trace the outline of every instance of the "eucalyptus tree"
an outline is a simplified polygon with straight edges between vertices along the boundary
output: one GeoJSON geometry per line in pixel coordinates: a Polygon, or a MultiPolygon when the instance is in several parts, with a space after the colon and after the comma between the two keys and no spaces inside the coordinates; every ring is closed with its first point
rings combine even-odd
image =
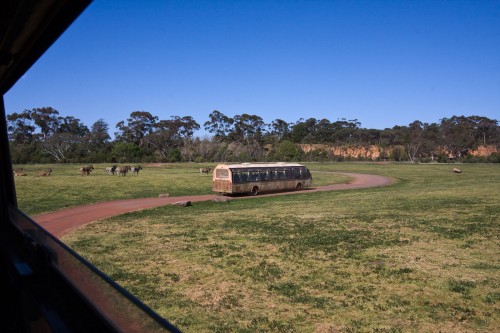
{"type": "Polygon", "coordinates": [[[57,117],[57,123],[54,124],[55,128],[53,133],[47,134],[41,144],[43,151],[49,154],[58,162],[63,162],[75,155],[80,146],[82,148],[85,141],[84,137],[88,134],[89,130],[79,119],[72,116],[67,116],[65,117],[57,117]]]}
{"type": "Polygon", "coordinates": [[[88,138],[89,144],[97,149],[101,149],[109,144],[111,138],[108,132],[109,130],[109,124],[102,119],[98,119],[91,127],[90,133],[88,134],[88,138]]]}
{"type": "Polygon", "coordinates": [[[314,131],[312,134],[313,140],[317,143],[333,143],[333,136],[334,132],[330,120],[324,118],[318,121],[317,121],[314,127],[314,131]]]}
{"type": "Polygon", "coordinates": [[[179,151],[180,155],[180,148],[188,141],[192,140],[195,131],[200,129],[199,124],[190,116],[181,117],[177,116],[172,116],[171,119],[158,121],[154,126],[153,131],[148,135],[144,139],[148,146],[156,151],[164,159],[169,159],[169,157],[174,156],[174,151],[179,151]]]}
{"type": "Polygon", "coordinates": [[[139,146],[144,146],[143,138],[153,132],[157,121],[158,121],[158,117],[154,116],[150,113],[146,111],[135,111],[131,113],[129,118],[125,121],[121,121],[116,124],[117,132],[115,132],[116,141],[120,142],[131,143],[135,144],[139,146]]]}
{"type": "Polygon", "coordinates": [[[490,119],[486,117],[478,116],[470,116],[466,118],[468,118],[470,126],[472,127],[474,133],[476,144],[481,145],[498,145],[500,137],[500,132],[498,126],[498,121],[494,119],[490,119]]]}
{"type": "Polygon", "coordinates": [[[243,142],[247,144],[254,143],[262,143],[264,132],[264,127],[265,123],[261,117],[256,115],[251,115],[245,113],[241,115],[235,115],[234,118],[233,129],[229,136],[231,140],[243,142]]]}
{"type": "Polygon", "coordinates": [[[330,124],[333,132],[333,138],[336,144],[346,144],[353,143],[356,139],[356,132],[360,127],[361,123],[356,119],[348,120],[346,118],[342,118],[330,124]]]}
{"type": "Polygon", "coordinates": [[[58,111],[51,107],[42,107],[40,108],[36,108],[29,110],[31,119],[33,120],[35,124],[39,127],[42,138],[46,138],[57,132],[58,127],[60,122],[59,111],[58,111]]]}
{"type": "Polygon", "coordinates": [[[22,111],[24,112],[18,113],[14,113],[6,116],[9,136],[9,140],[15,143],[22,144],[32,144],[34,137],[34,133],[36,129],[35,123],[31,117],[31,113],[27,110],[22,111]]]}
{"type": "Polygon", "coordinates": [[[71,116],[61,117],[61,116],[57,118],[57,123],[55,133],[70,133],[82,137],[89,132],[88,127],[81,122],[80,119],[71,116]]]}
{"type": "Polygon", "coordinates": [[[473,126],[468,118],[463,116],[454,116],[450,118],[444,118],[440,120],[440,130],[441,138],[444,148],[456,157],[459,158],[466,154],[469,149],[473,148],[476,144],[473,126]]]}
{"type": "Polygon", "coordinates": [[[276,143],[280,142],[289,138],[291,132],[289,123],[281,119],[278,118],[274,120],[268,125],[268,129],[266,134],[266,138],[268,138],[270,142],[276,143]]]}
{"type": "Polygon", "coordinates": [[[233,128],[234,120],[233,118],[228,117],[218,110],[213,110],[209,115],[209,120],[204,123],[204,129],[210,133],[212,133],[215,139],[219,141],[226,141],[233,128]]]}
{"type": "Polygon", "coordinates": [[[305,120],[301,117],[296,123],[291,126],[291,133],[290,137],[292,142],[299,143],[314,143],[314,136],[316,129],[317,120],[314,118],[309,118],[305,120]]]}

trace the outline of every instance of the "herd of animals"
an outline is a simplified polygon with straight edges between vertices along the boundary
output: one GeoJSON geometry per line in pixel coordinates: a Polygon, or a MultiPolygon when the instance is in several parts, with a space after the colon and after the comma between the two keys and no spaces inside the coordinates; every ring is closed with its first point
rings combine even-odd
{"type": "MultiPolygon", "coordinates": [[[[121,166],[113,165],[113,166],[105,168],[105,172],[110,175],[126,176],[129,171],[138,175],[139,171],[143,169],[141,165],[135,166],[121,166]]],[[[89,176],[94,170],[94,165],[88,165],[80,167],[80,172],[81,176],[89,176]]],[[[28,175],[25,169],[21,168],[17,168],[19,169],[14,169],[14,176],[26,176],[28,175]]],[[[52,173],[52,169],[48,168],[49,169],[37,171],[37,176],[48,176],[52,173]]],[[[207,168],[200,168],[199,170],[201,174],[209,174],[212,170],[211,166],[207,168]]]]}
{"type": "MultiPolygon", "coordinates": [[[[139,166],[122,166],[112,165],[114,166],[105,168],[105,173],[112,175],[126,176],[129,171],[138,175],[140,170],[142,170],[142,166],[138,165],[139,166]]],[[[83,176],[87,176],[91,175],[94,170],[94,165],[88,165],[80,167],[80,174],[83,176]]],[[[22,168],[18,168],[13,170],[15,176],[27,176],[28,174],[26,170],[22,168]]],[[[52,172],[52,168],[47,168],[49,169],[37,171],[37,176],[50,176],[52,172]]]]}
{"type": "MultiPolygon", "coordinates": [[[[105,172],[110,175],[126,176],[126,175],[129,171],[138,175],[140,170],[142,170],[142,166],[138,165],[139,166],[121,166],[113,165],[113,166],[105,168],[105,172]]],[[[93,171],[94,169],[93,165],[89,165],[87,166],[81,167],[80,170],[82,176],[86,175],[90,175],[93,171]]]]}

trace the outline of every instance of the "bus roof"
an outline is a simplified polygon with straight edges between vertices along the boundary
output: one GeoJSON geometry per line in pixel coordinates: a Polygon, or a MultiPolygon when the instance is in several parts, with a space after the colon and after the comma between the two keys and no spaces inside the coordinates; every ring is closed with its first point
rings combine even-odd
{"type": "Polygon", "coordinates": [[[278,162],[276,163],[250,163],[228,164],[219,164],[216,168],[238,169],[245,168],[267,168],[288,167],[303,167],[305,166],[297,163],[278,162]]]}

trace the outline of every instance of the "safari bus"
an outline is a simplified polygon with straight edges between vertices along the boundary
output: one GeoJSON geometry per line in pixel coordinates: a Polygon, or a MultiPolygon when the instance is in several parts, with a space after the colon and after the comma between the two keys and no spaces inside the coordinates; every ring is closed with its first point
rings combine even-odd
{"type": "Polygon", "coordinates": [[[256,195],[260,192],[273,192],[295,190],[301,190],[312,185],[312,177],[308,168],[300,164],[279,162],[275,163],[262,164],[258,163],[253,164],[249,163],[233,164],[220,164],[216,166],[213,172],[213,186],[212,190],[221,194],[247,194],[256,195]]]}

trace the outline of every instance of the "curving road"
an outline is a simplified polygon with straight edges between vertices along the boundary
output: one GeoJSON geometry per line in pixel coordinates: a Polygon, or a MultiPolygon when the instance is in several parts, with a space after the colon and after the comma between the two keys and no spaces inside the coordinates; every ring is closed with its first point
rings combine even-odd
{"type": "MultiPolygon", "coordinates": [[[[80,226],[86,224],[99,220],[108,218],[125,213],[167,205],[182,201],[188,201],[195,202],[212,200],[218,196],[215,194],[207,195],[170,197],[147,198],[118,200],[90,204],[37,215],[32,217],[40,225],[50,233],[59,238],[63,235],[80,226]]],[[[338,184],[307,189],[297,192],[287,192],[263,194],[259,194],[259,197],[283,195],[321,191],[328,191],[365,188],[390,185],[395,181],[391,178],[377,175],[335,172],[335,174],[339,174],[348,176],[353,178],[348,183],[338,184]]],[[[248,198],[248,196],[233,197],[230,199],[235,199],[248,198]]]]}

